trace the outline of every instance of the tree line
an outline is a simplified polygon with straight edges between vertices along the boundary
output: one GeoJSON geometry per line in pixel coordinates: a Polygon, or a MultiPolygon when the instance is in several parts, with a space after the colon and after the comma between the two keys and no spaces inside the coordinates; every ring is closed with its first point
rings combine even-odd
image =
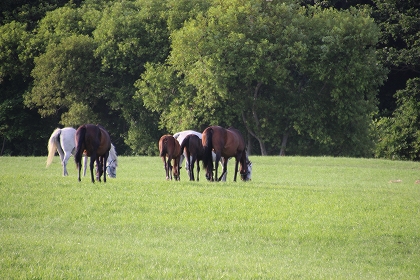
{"type": "Polygon", "coordinates": [[[2,155],[45,155],[48,138],[56,127],[77,126],[86,123],[100,123],[109,131],[119,154],[128,155],[157,155],[157,140],[163,134],[189,129],[201,131],[209,125],[234,126],[240,129],[247,138],[249,153],[265,155],[322,155],[389,158],[418,160],[420,145],[419,121],[420,111],[420,32],[420,5],[417,1],[365,0],[285,1],[241,0],[165,0],[161,1],[143,0],[81,0],[77,1],[53,0],[44,1],[6,0],[0,4],[0,130],[2,155]]]}

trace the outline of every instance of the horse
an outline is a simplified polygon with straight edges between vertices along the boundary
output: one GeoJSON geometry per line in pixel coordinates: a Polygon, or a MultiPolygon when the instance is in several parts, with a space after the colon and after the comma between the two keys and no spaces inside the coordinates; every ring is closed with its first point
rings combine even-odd
{"type": "Polygon", "coordinates": [[[235,161],[234,181],[236,181],[238,166],[240,162],[240,171],[241,179],[245,181],[250,180],[252,169],[252,164],[247,157],[245,143],[243,136],[238,130],[232,127],[226,129],[219,126],[209,126],[203,132],[202,142],[204,149],[203,165],[206,170],[206,176],[208,180],[213,181],[213,162],[211,154],[212,149],[216,155],[215,165],[216,163],[215,176],[216,181],[220,181],[221,178],[227,170],[227,162],[230,157],[235,157],[236,163],[235,161]],[[218,163],[221,157],[224,157],[223,171],[221,177],[217,179],[218,167],[218,163]]]}
{"type": "Polygon", "coordinates": [[[197,160],[197,181],[199,181],[199,172],[200,170],[199,161],[203,159],[204,151],[201,140],[197,135],[193,134],[188,134],[184,139],[180,147],[181,153],[183,150],[185,154],[186,152],[186,163],[188,166],[188,171],[190,179],[190,181],[194,181],[194,165],[197,160]]]}
{"type": "MultiPolygon", "coordinates": [[[[63,167],[63,176],[68,176],[67,167],[67,163],[71,155],[75,155],[76,150],[75,149],[76,145],[75,138],[76,130],[72,127],[67,127],[63,128],[58,128],[54,130],[49,139],[48,144],[48,148],[47,167],[52,163],[56,150],[60,157],[61,163],[63,167]]],[[[116,167],[118,166],[117,159],[117,154],[115,148],[113,144],[111,144],[111,148],[107,163],[107,173],[109,177],[114,178],[116,177],[116,167]]],[[[87,162],[87,158],[85,155],[84,160],[84,176],[86,173],[87,162]]]]}
{"type": "Polygon", "coordinates": [[[75,154],[75,138],[76,130],[71,127],[67,127],[61,129],[59,128],[55,129],[51,135],[48,142],[48,154],[46,166],[48,167],[52,162],[56,151],[58,151],[63,169],[63,177],[68,175],[67,167],[67,163],[70,157],[75,154]]]}
{"type": "MultiPolygon", "coordinates": [[[[202,133],[192,130],[186,130],[184,131],[178,132],[173,135],[174,138],[178,140],[179,144],[182,145],[183,141],[188,135],[192,134],[198,136],[201,140],[202,136],[202,133]]],[[[186,151],[185,150],[181,150],[182,153],[180,159],[180,168],[182,165],[182,163],[185,157],[187,157],[186,151]]],[[[188,174],[189,175],[190,174],[189,170],[188,161],[186,161],[185,167],[188,174]]],[[[226,181],[227,170],[226,172],[222,177],[222,181],[226,181]]],[[[215,153],[213,151],[212,154],[213,161],[215,161],[216,157],[215,153]]],[[[223,162],[221,160],[219,164],[223,166],[223,162]]],[[[190,156],[190,160],[192,161],[192,159],[190,156]]]]}
{"type": "Polygon", "coordinates": [[[179,172],[180,168],[179,163],[181,152],[180,146],[177,140],[171,135],[167,134],[162,136],[159,141],[158,145],[159,145],[160,156],[162,159],[164,164],[166,175],[166,180],[172,180],[172,171],[175,180],[180,180],[180,176],[179,172]],[[173,159],[173,166],[170,164],[173,159]]]}
{"type": "Polygon", "coordinates": [[[111,141],[110,137],[108,133],[101,125],[86,124],[82,125],[77,129],[75,137],[76,145],[76,150],[75,159],[76,165],[79,171],[79,175],[78,180],[81,181],[80,172],[81,174],[81,159],[84,153],[90,158],[90,162],[91,178],[93,184],[95,181],[93,173],[94,162],[96,162],[98,170],[97,179],[100,183],[102,174],[104,175],[104,182],[106,182],[106,163],[109,156],[109,152],[111,148],[111,141]]]}

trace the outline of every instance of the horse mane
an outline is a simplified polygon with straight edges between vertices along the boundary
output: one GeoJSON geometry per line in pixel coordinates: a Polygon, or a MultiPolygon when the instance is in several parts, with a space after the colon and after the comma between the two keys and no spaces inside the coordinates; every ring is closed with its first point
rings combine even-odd
{"type": "Polygon", "coordinates": [[[213,144],[212,143],[213,129],[211,128],[209,128],[204,131],[206,139],[206,142],[203,148],[204,148],[203,161],[203,167],[208,170],[213,170],[212,148],[213,144]]]}

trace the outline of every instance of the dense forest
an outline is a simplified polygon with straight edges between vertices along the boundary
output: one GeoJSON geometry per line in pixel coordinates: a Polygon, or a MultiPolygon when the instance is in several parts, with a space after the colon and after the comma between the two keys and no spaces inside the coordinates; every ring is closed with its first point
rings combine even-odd
{"type": "Polygon", "coordinates": [[[2,0],[0,6],[0,155],[47,155],[47,140],[55,128],[90,123],[99,123],[107,128],[119,155],[157,155],[157,140],[164,134],[189,129],[201,131],[208,125],[235,126],[242,131],[247,140],[249,153],[258,155],[322,155],[420,160],[420,3],[416,0],[316,0],[312,1],[298,0],[161,0],[72,0],[2,0]]]}

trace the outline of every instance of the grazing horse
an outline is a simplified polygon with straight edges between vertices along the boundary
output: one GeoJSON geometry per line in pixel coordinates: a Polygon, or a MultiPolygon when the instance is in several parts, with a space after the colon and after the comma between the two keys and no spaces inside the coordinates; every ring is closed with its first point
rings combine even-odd
{"type": "Polygon", "coordinates": [[[251,162],[247,158],[244,138],[238,130],[231,127],[227,129],[217,126],[210,126],[203,131],[202,143],[204,148],[204,152],[203,165],[206,170],[206,175],[207,179],[213,181],[213,163],[211,155],[212,150],[216,153],[215,168],[215,180],[219,180],[223,176],[227,169],[227,162],[230,157],[235,157],[236,163],[235,161],[234,181],[236,181],[238,166],[240,162],[240,169],[241,179],[245,181],[251,179],[252,166],[251,162]],[[224,157],[223,171],[221,177],[217,179],[218,167],[218,163],[221,157],[224,157]]]}
{"type": "Polygon", "coordinates": [[[75,154],[75,139],[76,129],[69,127],[60,129],[60,128],[55,129],[51,135],[48,142],[48,154],[46,166],[48,167],[52,162],[56,151],[58,151],[63,169],[63,176],[68,176],[67,167],[67,163],[70,157],[75,154]]]}
{"type": "MultiPolygon", "coordinates": [[[[55,152],[57,151],[60,157],[61,163],[63,167],[63,176],[68,176],[67,167],[67,163],[71,155],[75,156],[76,148],[75,150],[76,144],[75,139],[76,129],[69,127],[63,128],[58,128],[52,133],[48,142],[48,148],[47,167],[51,164],[54,158],[55,152]]],[[[117,159],[117,154],[115,148],[112,143],[107,163],[107,173],[109,177],[114,178],[116,177],[117,159]]],[[[87,162],[87,158],[85,155],[84,160],[84,176],[86,173],[87,162]]]]}
{"type": "Polygon", "coordinates": [[[99,182],[103,173],[104,176],[104,182],[106,182],[106,164],[109,154],[111,147],[111,141],[110,137],[108,133],[102,126],[98,125],[89,124],[85,124],[80,126],[77,130],[75,135],[76,147],[75,161],[79,171],[79,175],[78,180],[81,181],[80,172],[81,174],[81,159],[84,153],[91,158],[90,162],[91,178],[93,184],[95,181],[93,171],[95,161],[98,168],[97,179],[99,182]]]}
{"type": "Polygon", "coordinates": [[[159,146],[160,156],[163,160],[166,174],[166,180],[172,180],[172,171],[175,180],[180,180],[180,174],[179,169],[180,171],[179,163],[181,152],[180,146],[177,140],[171,135],[163,135],[159,141],[159,146]],[[170,164],[173,159],[173,166],[170,164]]]}
{"type": "MultiPolygon", "coordinates": [[[[184,131],[178,132],[173,135],[174,138],[178,140],[179,144],[182,145],[183,141],[188,135],[192,134],[198,136],[201,140],[202,138],[202,133],[192,130],[186,130],[184,131]]],[[[184,152],[182,149],[181,152],[180,162],[179,164],[181,168],[182,164],[182,163],[185,157],[187,157],[187,155],[184,148],[184,152]]],[[[185,166],[185,167],[188,174],[189,176],[189,168],[187,160],[185,166]]],[[[222,180],[222,181],[226,181],[226,178],[227,172],[223,175],[222,180]]],[[[215,161],[216,157],[215,153],[213,151],[212,154],[213,161],[215,161]]],[[[223,160],[221,160],[220,163],[221,166],[223,166],[223,160]]],[[[192,161],[191,156],[190,159],[192,161]]]]}
{"type": "Polygon", "coordinates": [[[183,151],[187,154],[186,158],[186,162],[188,166],[188,171],[190,179],[190,181],[194,181],[194,165],[197,160],[197,181],[199,181],[199,173],[200,169],[199,162],[203,158],[204,154],[204,151],[201,140],[197,135],[193,134],[188,134],[184,139],[180,147],[181,152],[183,151]]]}

